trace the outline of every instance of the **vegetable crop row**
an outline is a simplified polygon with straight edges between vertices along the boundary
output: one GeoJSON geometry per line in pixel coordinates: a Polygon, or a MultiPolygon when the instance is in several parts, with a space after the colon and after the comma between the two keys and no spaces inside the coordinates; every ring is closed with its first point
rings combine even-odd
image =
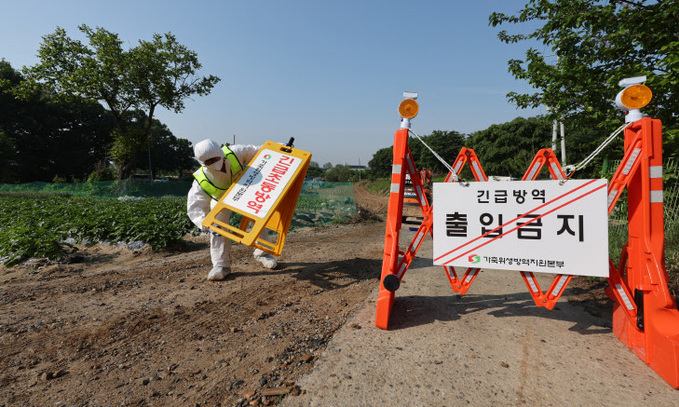
{"type": "MultiPolygon", "coordinates": [[[[170,246],[180,241],[185,234],[198,231],[186,215],[186,198],[147,198],[136,200],[125,200],[31,192],[20,192],[0,193],[0,262],[10,267],[33,257],[44,257],[57,260],[76,248],[70,243],[129,242],[141,241],[150,244],[154,250],[170,246]]],[[[292,227],[302,227],[337,221],[355,214],[352,184],[327,184],[305,187],[298,200],[292,227]]],[[[240,225],[240,216],[232,216],[230,223],[234,226],[240,225]]]]}
{"type": "Polygon", "coordinates": [[[93,243],[106,241],[117,242],[143,241],[150,244],[154,250],[169,246],[178,242],[187,233],[192,231],[195,227],[186,215],[186,199],[176,198],[148,198],[141,200],[128,200],[124,201],[86,197],[73,197],[54,196],[43,199],[33,199],[14,197],[0,197],[0,256],[8,268],[32,257],[46,257],[52,259],[58,259],[67,253],[73,246],[65,241],[70,238],[79,243],[88,241],[93,243]]]}

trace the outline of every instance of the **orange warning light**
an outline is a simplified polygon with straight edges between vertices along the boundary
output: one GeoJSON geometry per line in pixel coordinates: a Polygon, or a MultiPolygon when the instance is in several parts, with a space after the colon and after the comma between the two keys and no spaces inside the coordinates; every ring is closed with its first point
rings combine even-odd
{"type": "Polygon", "coordinates": [[[651,89],[644,85],[640,84],[636,84],[628,87],[619,93],[617,100],[618,104],[623,106],[628,109],[640,109],[647,105],[651,101],[652,95],[651,89]]]}
{"type": "Polygon", "coordinates": [[[417,102],[413,99],[408,99],[403,100],[400,104],[398,109],[400,114],[403,118],[410,119],[414,118],[418,114],[419,106],[417,102]]]}

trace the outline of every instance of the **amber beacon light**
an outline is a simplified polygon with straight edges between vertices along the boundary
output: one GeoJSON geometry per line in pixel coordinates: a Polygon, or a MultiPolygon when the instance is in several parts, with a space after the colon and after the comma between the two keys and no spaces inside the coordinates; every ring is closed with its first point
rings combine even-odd
{"type": "Polygon", "coordinates": [[[418,114],[419,106],[415,99],[417,99],[419,93],[415,92],[404,92],[403,95],[404,99],[399,105],[398,110],[401,117],[403,118],[401,128],[410,128],[410,119],[414,118],[418,114]]]}
{"type": "Polygon", "coordinates": [[[625,88],[616,95],[616,104],[619,109],[627,112],[626,118],[625,122],[633,122],[641,119],[644,115],[638,110],[645,106],[651,101],[652,95],[651,89],[641,83],[646,82],[646,76],[641,76],[639,77],[627,78],[620,81],[618,85],[625,88]]]}
{"type": "Polygon", "coordinates": [[[400,103],[399,108],[399,114],[404,118],[410,119],[414,118],[417,114],[419,109],[418,103],[413,99],[405,99],[400,103]]]}

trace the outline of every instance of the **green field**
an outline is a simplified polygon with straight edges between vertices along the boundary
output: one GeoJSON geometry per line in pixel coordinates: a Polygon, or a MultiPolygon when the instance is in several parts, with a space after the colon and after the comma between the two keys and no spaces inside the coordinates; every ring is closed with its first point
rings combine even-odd
{"type": "MultiPolygon", "coordinates": [[[[0,194],[0,259],[8,268],[33,257],[44,257],[57,260],[75,249],[74,244],[90,244],[102,242],[137,242],[148,243],[155,250],[178,244],[186,233],[199,233],[186,214],[186,198],[170,197],[159,198],[151,197],[132,197],[106,198],[57,193],[17,191],[0,194]]],[[[355,208],[352,184],[339,183],[306,184],[300,195],[291,227],[311,226],[339,221],[355,215],[355,208]]],[[[238,224],[234,216],[231,223],[238,224]]]]}
{"type": "Polygon", "coordinates": [[[31,257],[45,257],[58,260],[74,246],[70,242],[125,242],[142,241],[148,243],[155,249],[170,246],[178,241],[194,227],[185,213],[185,199],[167,198],[149,198],[141,200],[126,200],[44,195],[36,198],[4,196],[0,198],[0,257],[4,258],[5,265],[10,267],[31,257]]]}

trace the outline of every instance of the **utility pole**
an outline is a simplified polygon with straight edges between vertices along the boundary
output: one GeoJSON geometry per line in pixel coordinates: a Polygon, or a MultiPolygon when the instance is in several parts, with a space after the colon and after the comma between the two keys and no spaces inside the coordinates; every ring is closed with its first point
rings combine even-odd
{"type": "Polygon", "coordinates": [[[149,163],[149,178],[152,182],[154,179],[152,165],[152,161],[150,141],[150,136],[149,139],[147,141],[148,159],[149,163]]]}
{"type": "MultiPolygon", "coordinates": [[[[559,121],[555,118],[553,122],[552,143],[552,150],[556,153],[557,143],[557,122],[560,126],[561,150],[561,165],[564,166],[566,165],[566,157],[565,134],[565,129],[563,121],[559,121]]],[[[552,57],[554,56],[558,59],[556,65],[558,68],[559,58],[557,53],[551,55],[547,55],[543,58],[552,57]]],[[[550,109],[548,106],[547,108],[548,112],[550,109]]]]}
{"type": "Polygon", "coordinates": [[[564,123],[560,121],[561,144],[561,166],[565,166],[567,164],[566,161],[566,155],[565,134],[565,130],[564,123]]]}
{"type": "Polygon", "coordinates": [[[557,145],[557,139],[558,129],[560,126],[560,135],[561,157],[561,165],[564,166],[566,165],[566,156],[565,133],[565,127],[563,122],[554,119],[553,123],[552,136],[552,150],[556,153],[557,145]]]}

